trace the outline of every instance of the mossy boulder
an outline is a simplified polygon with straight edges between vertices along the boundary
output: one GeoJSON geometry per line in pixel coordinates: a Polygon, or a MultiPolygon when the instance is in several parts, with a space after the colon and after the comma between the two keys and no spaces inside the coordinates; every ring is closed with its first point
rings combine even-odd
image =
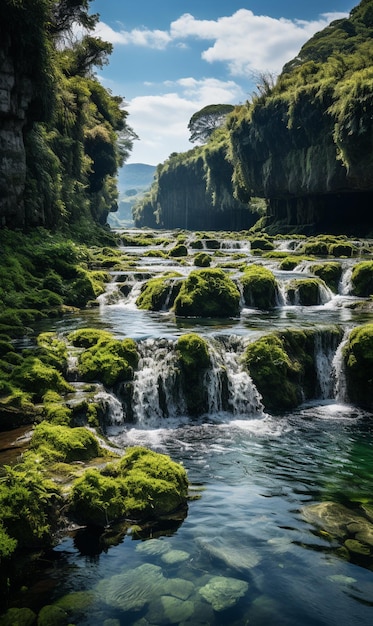
{"type": "Polygon", "coordinates": [[[241,279],[245,303],[249,306],[255,307],[263,310],[267,310],[276,306],[276,301],[277,289],[276,280],[273,273],[269,269],[257,264],[252,264],[245,268],[241,279]]]}
{"type": "Polygon", "coordinates": [[[111,333],[107,331],[94,328],[82,328],[72,332],[68,335],[68,339],[72,342],[74,346],[84,348],[88,348],[96,345],[99,341],[112,339],[111,333]]]}
{"type": "MultiPolygon", "coordinates": [[[[265,408],[274,411],[293,409],[305,399],[309,399],[319,394],[317,375],[315,364],[315,343],[318,331],[308,330],[289,329],[279,333],[272,333],[264,336],[249,344],[244,352],[244,360],[255,385],[262,396],[265,408]]],[[[328,331],[328,340],[336,346],[341,338],[341,331],[335,327],[331,327],[328,331]]]]}
{"type": "Polygon", "coordinates": [[[269,251],[274,249],[274,245],[272,241],[272,240],[267,237],[254,237],[249,240],[250,242],[251,248],[254,252],[256,250],[265,251],[269,251]]]}
{"type": "Polygon", "coordinates": [[[371,323],[353,329],[350,334],[347,343],[344,348],[344,354],[346,377],[348,396],[350,400],[359,406],[372,410],[373,408],[373,324],[371,323]]]}
{"type": "Polygon", "coordinates": [[[355,246],[350,243],[346,242],[340,242],[338,243],[333,243],[329,245],[328,252],[329,256],[340,257],[353,257],[356,252],[355,246]]]}
{"type": "Polygon", "coordinates": [[[209,254],[202,252],[198,252],[194,257],[194,265],[198,267],[209,267],[211,264],[211,257],[209,254]]]}
{"type": "Polygon", "coordinates": [[[37,622],[37,626],[68,626],[69,622],[68,616],[66,612],[61,608],[57,606],[51,605],[46,605],[39,611],[37,622]]]}
{"type": "Polygon", "coordinates": [[[304,257],[299,257],[292,255],[287,255],[280,261],[279,265],[279,269],[285,271],[292,271],[301,262],[304,257]]]}
{"type": "Polygon", "coordinates": [[[233,317],[239,315],[240,297],[239,290],[233,281],[223,270],[215,268],[209,269],[193,270],[183,282],[178,295],[175,300],[174,307],[175,314],[181,316],[208,317],[233,317]]]}
{"type": "Polygon", "coordinates": [[[200,415],[208,410],[208,403],[207,390],[204,379],[206,371],[211,365],[211,360],[209,355],[207,342],[197,334],[192,333],[180,336],[175,346],[176,348],[181,374],[181,383],[187,406],[188,413],[192,415],[200,415]]]}
{"type": "Polygon", "coordinates": [[[184,244],[180,243],[170,250],[168,255],[173,258],[178,257],[186,257],[188,254],[188,250],[187,248],[184,244]]]}
{"type": "Polygon", "coordinates": [[[101,453],[99,442],[92,432],[83,427],[72,428],[62,425],[51,424],[47,422],[42,422],[35,427],[30,443],[30,449],[43,457],[44,461],[61,461],[67,463],[77,461],[89,460],[99,456],[101,453]]]}
{"type": "Polygon", "coordinates": [[[44,395],[49,390],[53,390],[63,394],[74,390],[72,386],[65,380],[61,373],[55,367],[45,364],[37,357],[29,356],[24,359],[22,363],[14,368],[11,377],[11,383],[30,394],[34,401],[40,401],[44,395]]]}
{"type": "Polygon", "coordinates": [[[351,279],[353,290],[353,294],[360,297],[370,297],[373,293],[373,261],[363,261],[355,265],[353,269],[351,279]]]}
{"type": "Polygon", "coordinates": [[[29,608],[12,608],[8,609],[4,615],[0,617],[0,626],[34,626],[36,622],[36,614],[29,608]]]}
{"type": "Polygon", "coordinates": [[[319,278],[305,278],[303,279],[294,279],[289,282],[286,287],[286,291],[289,302],[293,305],[308,306],[320,305],[321,301],[320,287],[323,285],[319,278]]]}
{"type": "Polygon", "coordinates": [[[165,307],[169,308],[172,307],[181,286],[181,282],[177,279],[181,277],[179,273],[170,272],[162,276],[153,278],[152,278],[145,283],[142,287],[141,292],[136,301],[136,305],[141,309],[156,311],[158,311],[165,307]]]}
{"type": "Polygon", "coordinates": [[[318,277],[325,282],[325,283],[333,292],[338,293],[338,286],[341,278],[342,272],[342,266],[340,262],[329,262],[313,264],[310,267],[310,271],[318,277]]]}
{"type": "Polygon", "coordinates": [[[122,340],[116,339],[111,336],[102,336],[95,344],[85,350],[79,355],[78,364],[80,374],[84,380],[89,382],[96,381],[101,381],[105,386],[110,388],[119,383],[131,380],[138,361],[138,355],[136,342],[130,338],[126,338],[122,340]]]}
{"type": "Polygon", "coordinates": [[[188,492],[188,480],[184,468],[166,456],[141,447],[135,447],[128,450],[120,462],[101,471],[94,469],[87,470],[83,476],[75,481],[72,488],[70,502],[70,510],[73,516],[81,523],[105,526],[108,522],[124,518],[143,520],[169,514],[186,504],[188,492]]]}

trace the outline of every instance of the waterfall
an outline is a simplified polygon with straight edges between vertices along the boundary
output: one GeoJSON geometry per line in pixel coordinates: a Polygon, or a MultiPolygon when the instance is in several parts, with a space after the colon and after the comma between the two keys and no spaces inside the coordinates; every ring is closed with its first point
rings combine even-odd
{"type": "Polygon", "coordinates": [[[348,402],[347,388],[345,372],[345,364],[344,360],[343,353],[344,348],[347,343],[350,331],[350,329],[345,331],[344,336],[337,349],[335,353],[332,365],[334,370],[334,377],[335,381],[334,394],[336,401],[342,403],[348,402]]]}
{"type": "Polygon", "coordinates": [[[260,395],[248,373],[243,366],[242,356],[245,345],[244,341],[236,336],[217,338],[209,347],[213,365],[208,378],[209,408],[210,413],[217,413],[225,409],[235,416],[263,415],[263,408],[260,395]],[[224,386],[226,386],[226,403],[224,397],[225,393],[224,386]]]}
{"type": "Polygon", "coordinates": [[[348,295],[351,293],[352,289],[352,285],[351,280],[353,268],[351,267],[347,267],[347,268],[343,270],[341,278],[338,287],[338,293],[341,295],[348,295]]]}
{"type": "Polygon", "coordinates": [[[140,357],[138,366],[133,383],[133,412],[135,421],[141,426],[157,426],[162,418],[185,414],[185,404],[179,386],[177,371],[177,358],[173,341],[160,339],[156,340],[148,339],[138,343],[140,357]]]}
{"type": "Polygon", "coordinates": [[[323,332],[318,332],[315,334],[314,345],[314,359],[318,383],[320,391],[320,395],[321,399],[333,398],[335,387],[335,376],[336,374],[334,366],[335,357],[337,349],[337,345],[340,338],[333,333],[323,332]]]}
{"type": "Polygon", "coordinates": [[[124,423],[125,419],[123,408],[121,403],[116,396],[112,394],[105,391],[99,391],[94,397],[94,401],[100,404],[103,409],[105,413],[106,419],[106,423],[109,425],[119,425],[124,423]]]}

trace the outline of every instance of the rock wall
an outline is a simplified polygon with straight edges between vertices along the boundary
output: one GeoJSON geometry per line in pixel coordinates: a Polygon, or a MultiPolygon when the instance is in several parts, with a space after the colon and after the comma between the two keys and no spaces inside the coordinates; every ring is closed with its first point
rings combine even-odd
{"type": "Polygon", "coordinates": [[[17,75],[10,52],[10,42],[2,39],[0,51],[0,227],[23,227],[25,221],[23,197],[26,173],[26,163],[23,133],[27,120],[27,111],[33,95],[32,83],[27,77],[17,75]]]}

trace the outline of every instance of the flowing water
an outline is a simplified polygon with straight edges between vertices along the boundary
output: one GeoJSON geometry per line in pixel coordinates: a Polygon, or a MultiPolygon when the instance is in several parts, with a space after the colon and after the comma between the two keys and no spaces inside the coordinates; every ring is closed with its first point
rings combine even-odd
{"type": "MultiPolygon", "coordinates": [[[[141,362],[135,378],[131,422],[127,421],[126,410],[110,391],[98,389],[96,398],[106,407],[108,440],[122,449],[139,444],[170,455],[186,467],[194,497],[189,503],[187,514],[149,526],[146,530],[108,531],[106,540],[82,529],[62,538],[41,575],[21,599],[28,606],[42,606],[75,591],[91,592],[88,604],[78,602],[70,620],[78,626],[146,626],[150,624],[284,626],[367,626],[373,623],[373,576],[371,560],[360,556],[347,561],[338,535],[321,530],[307,515],[308,506],[327,501],[353,508],[355,502],[371,499],[373,470],[373,417],[347,403],[340,349],[352,326],[369,320],[369,315],[351,307],[349,281],[351,262],[343,259],[344,269],[338,296],[324,288],[319,306],[309,307],[288,304],[284,295],[275,311],[265,312],[243,308],[239,318],[227,320],[177,319],[168,310],[154,313],[137,310],[134,300],[145,278],[173,268],[169,262],[142,257],[143,250],[136,248],[129,250],[137,259],[138,273],[113,275],[113,282],[97,308],[57,322],[55,328],[63,334],[76,327],[93,326],[108,329],[118,337],[132,337],[138,341],[141,362]],[[288,414],[268,415],[248,374],[242,367],[240,358],[247,342],[271,330],[291,327],[319,329],[320,333],[315,345],[319,393],[317,399],[288,414]],[[213,364],[205,381],[210,411],[196,420],[186,414],[185,401],[174,377],[175,341],[182,333],[194,331],[208,339],[213,364]],[[335,323],[346,333],[340,341],[329,341],[323,329],[335,323]],[[118,287],[126,282],[130,287],[125,297],[118,287]]],[[[292,272],[275,272],[284,294],[286,280],[309,272],[306,264],[292,272]]],[[[250,255],[249,246],[236,241],[221,248],[227,256],[238,249],[250,255]]],[[[278,247],[292,249],[297,244],[282,241],[278,247]]],[[[192,268],[177,266],[176,270],[185,274],[192,268]]]]}

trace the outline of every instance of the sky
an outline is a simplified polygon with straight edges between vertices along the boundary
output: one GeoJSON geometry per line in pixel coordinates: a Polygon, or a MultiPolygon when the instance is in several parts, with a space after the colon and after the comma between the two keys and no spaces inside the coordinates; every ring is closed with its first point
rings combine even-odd
{"type": "Polygon", "coordinates": [[[127,121],[139,137],[127,162],[156,165],[167,159],[172,152],[183,152],[194,147],[189,141],[188,122],[193,114],[209,104],[238,104],[246,102],[255,90],[259,75],[267,72],[277,76],[285,63],[295,57],[304,43],[316,32],[326,27],[331,21],[347,16],[359,0],[313,0],[307,3],[296,0],[130,0],[91,0],[91,12],[101,15],[95,34],[114,45],[108,65],[97,71],[97,77],[113,94],[124,98],[129,115],[127,121]]]}

